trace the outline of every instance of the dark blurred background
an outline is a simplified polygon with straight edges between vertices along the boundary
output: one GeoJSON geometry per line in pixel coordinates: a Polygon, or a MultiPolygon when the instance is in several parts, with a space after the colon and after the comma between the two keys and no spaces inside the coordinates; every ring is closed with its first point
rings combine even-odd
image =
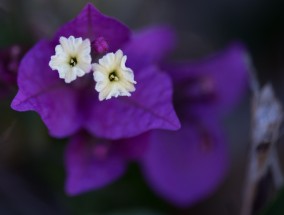
{"type": "MultiPolygon", "coordinates": [[[[136,164],[130,165],[128,172],[122,179],[103,189],[76,197],[67,197],[63,191],[64,183],[63,152],[66,140],[56,140],[48,137],[47,130],[36,113],[20,113],[10,110],[9,104],[14,94],[0,101],[0,214],[18,214],[22,215],[39,214],[81,214],[85,215],[98,214],[107,214],[111,215],[120,214],[205,214],[232,215],[239,214],[247,159],[249,147],[250,111],[251,94],[249,92],[241,103],[224,121],[230,145],[231,161],[230,171],[223,184],[210,197],[188,209],[179,209],[170,205],[159,198],[148,188],[136,164]]],[[[197,59],[224,48],[230,41],[237,40],[245,43],[251,55],[261,85],[271,81],[278,97],[284,102],[284,2],[280,0],[155,0],[97,0],[92,3],[104,13],[117,18],[134,30],[150,25],[167,24],[174,26],[177,31],[179,41],[178,46],[172,56],[176,59],[197,59]]],[[[11,45],[19,44],[25,48],[32,46],[36,41],[43,37],[50,37],[60,25],[73,18],[77,15],[87,2],[82,0],[0,0],[0,48],[5,48],[11,45]]],[[[283,138],[279,142],[279,156],[284,155],[283,138]]],[[[284,158],[281,164],[284,168],[284,158]]]]}

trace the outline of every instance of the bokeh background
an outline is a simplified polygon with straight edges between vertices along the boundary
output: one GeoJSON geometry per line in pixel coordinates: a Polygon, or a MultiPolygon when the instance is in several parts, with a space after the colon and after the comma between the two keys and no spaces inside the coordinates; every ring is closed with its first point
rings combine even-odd
{"type": "MultiPolygon", "coordinates": [[[[47,130],[36,113],[19,113],[11,110],[9,104],[16,92],[15,88],[12,94],[7,98],[0,100],[0,214],[19,214],[23,215],[40,214],[44,215],[57,214],[78,214],[82,215],[101,214],[150,214],[203,214],[234,215],[239,213],[250,141],[250,111],[251,93],[248,93],[239,106],[229,115],[225,118],[224,123],[228,136],[231,161],[229,173],[217,191],[207,198],[192,207],[184,209],[178,209],[159,198],[153,193],[145,182],[136,163],[130,165],[127,174],[118,181],[105,188],[76,197],[70,198],[64,194],[64,183],[63,152],[66,141],[53,139],[48,136],[47,130]]],[[[169,0],[97,0],[91,2],[104,13],[117,18],[134,30],[151,25],[164,24],[172,25],[176,29],[179,41],[177,48],[171,56],[175,59],[199,59],[225,47],[230,41],[237,40],[244,42],[249,50],[261,85],[271,81],[279,99],[284,103],[284,2],[280,0],[169,0]]],[[[60,25],[73,18],[77,15],[87,2],[83,0],[0,0],[0,49],[19,43],[23,49],[27,49],[42,37],[50,37],[60,25]]],[[[283,209],[279,205],[284,204],[283,194],[279,194],[273,196],[268,214],[284,214],[283,209]]],[[[278,151],[284,168],[284,154],[283,137],[278,144],[278,151]]]]}

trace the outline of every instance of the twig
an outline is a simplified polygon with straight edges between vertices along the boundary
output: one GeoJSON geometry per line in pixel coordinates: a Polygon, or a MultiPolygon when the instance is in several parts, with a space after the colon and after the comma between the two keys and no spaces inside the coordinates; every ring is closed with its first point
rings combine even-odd
{"type": "MultiPolygon", "coordinates": [[[[252,110],[252,147],[250,152],[249,163],[242,207],[241,211],[241,215],[252,215],[252,209],[259,182],[268,172],[269,168],[271,168],[276,188],[283,186],[283,178],[278,161],[275,145],[279,137],[280,126],[283,120],[283,112],[280,103],[275,96],[271,85],[268,84],[260,90],[257,90],[254,86],[254,96],[252,110]]],[[[254,79],[254,84],[257,82],[254,79]]]]}

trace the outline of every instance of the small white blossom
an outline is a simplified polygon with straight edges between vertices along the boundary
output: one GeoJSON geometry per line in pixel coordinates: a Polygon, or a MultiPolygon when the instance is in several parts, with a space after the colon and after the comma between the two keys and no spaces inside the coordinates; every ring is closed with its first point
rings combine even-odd
{"type": "Polygon", "coordinates": [[[134,76],[133,71],[129,68],[125,66],[126,61],[128,56],[122,54],[124,53],[120,49],[115,53],[109,53],[104,56],[99,60],[99,64],[95,63],[93,64],[94,78],[96,82],[95,90],[99,92],[99,100],[101,101],[105,99],[110,99],[111,97],[126,96],[130,96],[130,93],[135,91],[134,83],[135,84],[134,76]]]}
{"type": "Polygon", "coordinates": [[[60,78],[64,79],[67,84],[73,81],[78,77],[81,77],[87,73],[91,71],[91,46],[89,38],[84,40],[81,37],[77,38],[71,36],[68,38],[61,36],[59,40],[60,44],[55,47],[55,55],[51,56],[51,61],[50,59],[49,65],[52,70],[57,70],[60,78]]]}

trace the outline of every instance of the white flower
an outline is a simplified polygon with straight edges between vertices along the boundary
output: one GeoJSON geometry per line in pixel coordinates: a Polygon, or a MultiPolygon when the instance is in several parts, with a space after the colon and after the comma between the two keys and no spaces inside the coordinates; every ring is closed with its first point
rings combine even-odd
{"type": "Polygon", "coordinates": [[[126,57],[120,49],[115,53],[109,53],[104,56],[99,60],[99,64],[95,63],[93,64],[94,78],[96,82],[95,90],[99,92],[99,100],[101,101],[105,99],[110,99],[111,97],[126,96],[131,96],[130,92],[134,92],[135,90],[134,84],[136,84],[134,77],[133,71],[125,66],[126,61],[127,59],[127,55],[126,57]]]}
{"type": "Polygon", "coordinates": [[[71,36],[68,38],[61,36],[59,40],[60,44],[55,47],[55,55],[51,56],[51,61],[50,59],[49,65],[52,70],[57,70],[60,78],[64,79],[67,84],[73,81],[78,77],[81,77],[87,73],[91,71],[91,45],[89,39],[82,40],[82,37],[76,38],[71,36]]]}

